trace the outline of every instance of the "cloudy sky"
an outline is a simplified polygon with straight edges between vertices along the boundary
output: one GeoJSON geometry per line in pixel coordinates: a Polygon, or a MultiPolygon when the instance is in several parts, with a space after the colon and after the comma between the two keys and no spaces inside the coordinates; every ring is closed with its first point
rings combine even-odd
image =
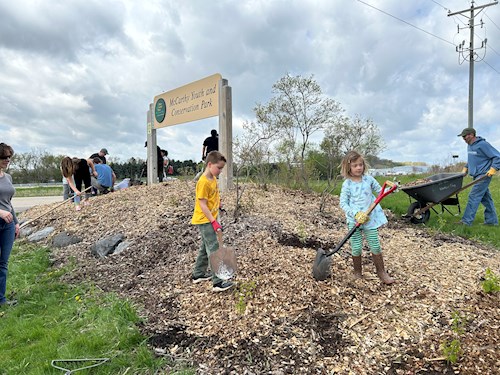
{"type": "MultiPolygon", "coordinates": [[[[308,76],[312,73],[326,95],[338,101],[349,115],[372,119],[378,125],[387,148],[380,156],[397,161],[422,161],[434,164],[451,163],[453,153],[465,160],[466,144],[456,135],[468,124],[469,64],[454,48],[464,40],[469,45],[468,16],[448,16],[448,10],[454,12],[469,9],[472,2],[464,0],[299,0],[140,0],[16,0],[2,0],[0,4],[0,119],[1,141],[12,145],[16,152],[27,152],[36,149],[58,154],[85,157],[105,146],[112,158],[124,161],[132,157],[146,158],[146,111],[154,96],[217,73],[229,81],[233,97],[233,134],[242,132],[242,122],[254,120],[253,109],[256,103],[265,103],[271,98],[271,85],[286,74],[308,76]]],[[[487,37],[487,49],[478,49],[474,72],[474,128],[493,145],[500,149],[500,4],[486,7],[475,19],[475,47],[487,37]]],[[[218,123],[215,118],[158,129],[158,144],[169,151],[170,157],[177,160],[200,160],[202,141],[218,123]]],[[[494,0],[474,3],[478,7],[494,0]]]]}

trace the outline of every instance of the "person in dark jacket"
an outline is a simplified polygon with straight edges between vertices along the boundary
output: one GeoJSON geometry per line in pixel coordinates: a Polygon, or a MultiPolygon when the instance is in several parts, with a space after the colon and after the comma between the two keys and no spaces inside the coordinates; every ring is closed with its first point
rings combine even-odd
{"type": "Polygon", "coordinates": [[[482,137],[476,135],[476,130],[473,128],[465,128],[458,136],[462,137],[467,144],[467,149],[468,157],[467,162],[462,172],[467,173],[475,180],[485,175],[487,176],[485,179],[475,184],[470,191],[466,208],[459,224],[471,226],[474,220],[480,204],[485,207],[484,216],[484,225],[498,226],[498,217],[489,188],[492,177],[500,167],[500,153],[482,137]]]}
{"type": "Polygon", "coordinates": [[[106,155],[108,155],[108,152],[106,148],[103,148],[97,153],[92,154],[89,158],[90,160],[94,160],[94,158],[98,157],[101,161],[102,164],[107,164],[106,159],[106,155]]]}
{"type": "Polygon", "coordinates": [[[88,191],[91,186],[91,170],[93,176],[97,177],[98,175],[95,169],[93,161],[91,159],[71,158],[67,156],[61,160],[61,171],[74,193],[74,202],[76,211],[81,211],[80,200],[82,193],[82,182],[85,187],[85,193],[83,201],[83,205],[88,205],[88,200],[92,194],[88,191]]]}
{"type": "Polygon", "coordinates": [[[206,138],[203,143],[202,154],[202,160],[205,160],[206,156],[212,151],[218,151],[219,149],[219,142],[217,130],[213,129],[211,131],[211,136],[206,138]]]}

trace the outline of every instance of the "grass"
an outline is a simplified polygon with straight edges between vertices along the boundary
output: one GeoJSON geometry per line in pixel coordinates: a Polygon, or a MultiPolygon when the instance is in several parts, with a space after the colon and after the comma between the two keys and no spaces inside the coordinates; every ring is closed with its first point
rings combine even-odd
{"type": "MultiPolygon", "coordinates": [[[[72,272],[70,268],[55,270],[50,267],[49,257],[50,249],[23,242],[17,240],[10,259],[8,285],[7,289],[8,297],[16,298],[19,303],[14,307],[0,307],[0,331],[2,335],[0,342],[0,375],[34,374],[61,374],[61,370],[51,367],[51,360],[87,358],[110,358],[106,363],[81,373],[104,374],[144,374],[167,373],[161,370],[170,365],[164,357],[157,358],[147,345],[147,337],[143,336],[138,327],[142,323],[136,307],[132,302],[122,299],[111,293],[106,293],[91,285],[69,285],[61,281],[61,276],[67,272],[72,272]],[[8,296],[14,291],[16,295],[8,296]]],[[[93,364],[88,362],[62,363],[58,366],[72,370],[93,364]]],[[[194,374],[189,370],[181,370],[177,374],[194,374]]]]}
{"type": "MultiPolygon", "coordinates": [[[[484,226],[482,225],[484,217],[484,208],[481,204],[476,215],[475,221],[471,227],[457,225],[456,222],[460,220],[461,215],[458,211],[458,206],[446,206],[452,213],[446,211],[442,212],[440,204],[433,207],[435,211],[431,210],[430,218],[428,222],[424,224],[411,224],[414,225],[421,225],[430,228],[430,230],[453,234],[480,242],[488,244],[500,249],[500,230],[496,227],[484,226]]],[[[401,190],[384,198],[381,204],[382,208],[391,210],[396,216],[400,217],[404,214],[406,214],[411,202],[415,202],[406,193],[401,190]]],[[[495,176],[490,185],[490,189],[497,212],[500,213],[500,176],[495,176]]],[[[472,187],[459,192],[459,200],[462,214],[467,203],[468,195],[472,187]]],[[[409,182],[426,177],[421,175],[409,175],[407,176],[397,176],[397,180],[403,185],[409,182]]],[[[326,183],[317,183],[313,186],[316,191],[320,192],[325,188],[326,183]]],[[[340,193],[341,183],[338,184],[332,194],[339,195],[340,193]]],[[[466,177],[463,181],[463,186],[473,181],[471,177],[466,177]]],[[[381,184],[385,181],[393,178],[383,177],[376,177],[381,184]]]]}
{"type": "Polygon", "coordinates": [[[16,192],[15,197],[29,197],[50,196],[63,196],[63,190],[62,186],[38,186],[36,187],[16,187],[16,192]]]}

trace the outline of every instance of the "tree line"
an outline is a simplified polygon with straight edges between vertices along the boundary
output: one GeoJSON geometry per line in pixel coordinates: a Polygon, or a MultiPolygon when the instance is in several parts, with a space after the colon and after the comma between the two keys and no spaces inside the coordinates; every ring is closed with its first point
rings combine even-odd
{"type": "MultiPolygon", "coordinates": [[[[60,169],[60,162],[66,155],[52,155],[48,151],[40,149],[34,149],[25,153],[16,153],[12,159],[8,172],[12,175],[14,183],[37,183],[62,182],[62,175],[60,169]]],[[[147,177],[146,160],[132,157],[126,161],[118,161],[108,160],[108,163],[116,174],[118,181],[125,178],[138,179],[147,177]]],[[[178,161],[171,159],[170,163],[174,168],[174,175],[182,173],[194,173],[198,167],[197,163],[190,160],[184,161],[178,161]]]]}

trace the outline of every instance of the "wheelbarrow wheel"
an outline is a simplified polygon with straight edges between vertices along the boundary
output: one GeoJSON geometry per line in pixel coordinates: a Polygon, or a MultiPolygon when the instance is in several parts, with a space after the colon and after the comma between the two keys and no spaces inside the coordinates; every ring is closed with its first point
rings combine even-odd
{"type": "Polygon", "coordinates": [[[414,224],[421,224],[425,223],[429,220],[430,216],[430,210],[426,210],[426,211],[417,215],[413,215],[424,206],[425,208],[425,205],[420,202],[414,202],[409,206],[407,214],[410,218],[410,221],[414,224]]]}

